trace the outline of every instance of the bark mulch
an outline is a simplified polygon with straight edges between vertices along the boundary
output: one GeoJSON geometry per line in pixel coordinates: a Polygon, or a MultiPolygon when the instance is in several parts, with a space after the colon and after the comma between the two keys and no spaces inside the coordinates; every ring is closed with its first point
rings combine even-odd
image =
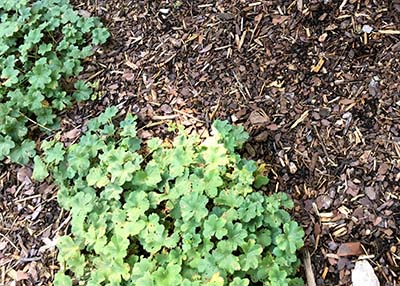
{"type": "MultiPolygon", "coordinates": [[[[246,1],[242,0],[196,1],[183,0],[163,1],[97,0],[84,3],[73,1],[78,9],[87,11],[102,18],[112,33],[112,40],[87,62],[83,78],[99,82],[99,100],[81,105],[62,114],[65,139],[76,140],[86,120],[112,104],[138,115],[141,126],[140,137],[165,136],[167,122],[173,121],[183,124],[189,132],[196,130],[206,136],[213,119],[222,118],[236,124],[244,124],[251,137],[244,151],[247,157],[268,163],[270,180],[269,191],[282,191],[292,195],[296,205],[293,215],[306,230],[305,244],[311,254],[311,262],[317,285],[351,285],[351,271],[357,258],[369,259],[382,285],[399,285],[400,263],[400,94],[400,1],[344,0],[246,1]]],[[[50,285],[53,273],[57,268],[53,243],[57,235],[64,233],[68,223],[68,216],[57,208],[55,187],[48,185],[35,186],[29,180],[31,169],[11,167],[0,176],[1,202],[0,231],[0,284],[23,285],[50,285]]]]}

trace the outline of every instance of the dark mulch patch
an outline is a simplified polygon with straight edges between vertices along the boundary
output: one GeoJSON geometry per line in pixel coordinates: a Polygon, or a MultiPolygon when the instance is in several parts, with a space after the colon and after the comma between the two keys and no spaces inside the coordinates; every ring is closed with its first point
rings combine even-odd
{"type": "MultiPolygon", "coordinates": [[[[270,190],[290,193],[297,203],[293,215],[304,227],[317,285],[350,285],[350,274],[357,256],[337,254],[341,245],[350,242],[359,242],[383,285],[397,285],[399,275],[400,171],[400,5],[393,1],[216,1],[149,1],[98,0],[76,5],[77,9],[83,9],[103,18],[112,33],[112,40],[88,62],[84,78],[99,82],[99,101],[85,104],[63,114],[64,131],[79,130],[87,117],[95,115],[108,105],[115,104],[138,115],[142,128],[141,137],[165,136],[165,123],[172,120],[184,124],[189,131],[196,130],[206,134],[212,119],[219,118],[244,124],[252,139],[245,147],[246,156],[269,163],[271,181],[270,190]]],[[[6,197],[4,209],[12,214],[7,226],[11,230],[5,235],[15,243],[17,228],[11,224],[11,220],[26,220],[20,225],[26,227],[27,221],[11,197],[6,197]]],[[[42,258],[43,267],[51,269],[54,257],[42,258]]],[[[44,224],[46,217],[38,215],[42,225],[57,229],[59,225],[44,224]]],[[[33,236],[28,248],[30,252],[40,236],[33,236]]],[[[17,253],[7,244],[6,253],[17,253]]],[[[54,206],[54,220],[60,211],[54,206]]],[[[12,192],[6,190],[6,196],[13,196],[12,192]]]]}

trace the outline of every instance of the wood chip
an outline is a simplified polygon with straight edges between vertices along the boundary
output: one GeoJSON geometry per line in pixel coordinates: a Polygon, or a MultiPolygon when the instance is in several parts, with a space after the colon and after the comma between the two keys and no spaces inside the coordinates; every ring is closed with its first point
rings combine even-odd
{"type": "Polygon", "coordinates": [[[214,44],[210,44],[208,45],[199,51],[199,53],[206,53],[212,49],[213,45],[214,44]]]}
{"type": "Polygon", "coordinates": [[[255,110],[251,112],[249,116],[249,120],[252,125],[266,124],[270,122],[270,118],[264,112],[257,110],[255,110]]]}
{"type": "Polygon", "coordinates": [[[26,273],[22,271],[16,271],[13,269],[12,269],[6,274],[9,276],[14,280],[17,282],[24,280],[25,280],[29,279],[29,275],[26,273]]]}
{"type": "Polygon", "coordinates": [[[311,71],[316,73],[320,72],[320,71],[323,66],[325,62],[325,59],[321,57],[318,62],[317,65],[313,66],[311,69],[311,71]]]}
{"type": "Polygon", "coordinates": [[[379,167],[378,172],[377,170],[378,174],[383,175],[385,175],[389,169],[389,165],[385,163],[382,163],[379,167]]]}
{"type": "Polygon", "coordinates": [[[360,242],[348,242],[340,245],[338,249],[337,254],[339,257],[346,256],[356,256],[360,255],[364,253],[360,242]]]}
{"type": "Polygon", "coordinates": [[[290,17],[291,16],[287,16],[277,15],[279,16],[274,16],[272,19],[272,24],[275,25],[281,24],[288,20],[290,17]]]}
{"type": "Polygon", "coordinates": [[[72,140],[77,138],[81,134],[81,130],[78,128],[73,128],[75,129],[71,129],[71,130],[66,132],[62,134],[61,139],[61,141],[65,141],[67,139],[72,140]]]}

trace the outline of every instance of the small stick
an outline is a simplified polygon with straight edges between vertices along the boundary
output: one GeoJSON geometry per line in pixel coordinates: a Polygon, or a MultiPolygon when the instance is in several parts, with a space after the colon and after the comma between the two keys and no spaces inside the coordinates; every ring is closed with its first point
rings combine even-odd
{"type": "Polygon", "coordinates": [[[342,11],[344,7],[347,3],[347,0],[343,0],[343,1],[339,7],[339,11],[342,11]]]}
{"type": "Polygon", "coordinates": [[[298,11],[302,12],[303,8],[303,1],[301,0],[297,0],[297,7],[298,11]]]}
{"type": "Polygon", "coordinates": [[[400,30],[378,30],[378,33],[384,34],[395,35],[400,35],[400,30]]]}
{"type": "Polygon", "coordinates": [[[205,121],[197,118],[194,116],[190,114],[185,112],[178,109],[173,108],[175,109],[172,110],[183,115],[189,117],[198,122],[205,123],[205,121]]]}
{"type": "Polygon", "coordinates": [[[35,121],[24,114],[25,113],[19,112],[22,116],[23,116],[29,121],[50,132],[54,131],[50,129],[35,121]]]}
{"type": "Polygon", "coordinates": [[[305,269],[306,278],[307,282],[307,286],[316,286],[316,284],[314,274],[312,268],[310,254],[308,250],[309,249],[304,249],[303,252],[303,261],[305,269]]]}
{"type": "Polygon", "coordinates": [[[292,125],[290,128],[291,129],[295,128],[299,124],[303,121],[304,121],[307,116],[308,116],[309,112],[309,110],[306,110],[292,125]]]}
{"type": "Polygon", "coordinates": [[[166,120],[172,120],[178,117],[178,115],[174,114],[170,115],[155,115],[151,118],[154,120],[163,120],[161,121],[166,120]]]}
{"type": "Polygon", "coordinates": [[[217,103],[216,107],[214,109],[209,117],[209,120],[212,121],[213,121],[214,117],[215,117],[216,113],[218,110],[220,106],[221,97],[219,97],[217,103]]]}
{"type": "Polygon", "coordinates": [[[21,252],[21,250],[7,237],[1,233],[0,234],[5,240],[6,240],[19,252],[21,252]]]}

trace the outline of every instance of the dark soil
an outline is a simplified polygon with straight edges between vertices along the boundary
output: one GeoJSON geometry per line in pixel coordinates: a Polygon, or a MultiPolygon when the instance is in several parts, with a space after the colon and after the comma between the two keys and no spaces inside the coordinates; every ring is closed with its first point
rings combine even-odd
{"type": "MultiPolygon", "coordinates": [[[[197,1],[187,0],[159,1],[97,0],[84,2],[74,1],[77,8],[101,17],[112,33],[112,39],[87,62],[83,78],[99,82],[99,100],[81,105],[62,114],[65,140],[76,140],[84,120],[101,112],[107,105],[118,105],[120,109],[138,114],[142,128],[140,137],[165,136],[167,123],[171,121],[182,123],[190,132],[194,130],[206,135],[212,121],[217,118],[226,119],[235,124],[244,124],[251,137],[244,150],[247,157],[269,163],[270,191],[282,191],[291,195],[296,205],[293,215],[306,230],[306,245],[309,250],[317,285],[351,285],[350,274],[359,255],[366,255],[383,285],[398,285],[400,272],[400,52],[400,1],[347,0],[248,1],[242,0],[197,1]],[[353,241],[361,247],[362,253],[339,253],[340,246],[353,241]]],[[[51,241],[66,228],[68,217],[57,207],[54,187],[45,185],[35,186],[29,180],[29,170],[10,166],[0,177],[1,200],[0,231],[0,270],[8,273],[0,278],[0,285],[49,285],[57,267],[51,241]],[[18,282],[11,282],[17,274],[24,276],[18,282]]]]}

